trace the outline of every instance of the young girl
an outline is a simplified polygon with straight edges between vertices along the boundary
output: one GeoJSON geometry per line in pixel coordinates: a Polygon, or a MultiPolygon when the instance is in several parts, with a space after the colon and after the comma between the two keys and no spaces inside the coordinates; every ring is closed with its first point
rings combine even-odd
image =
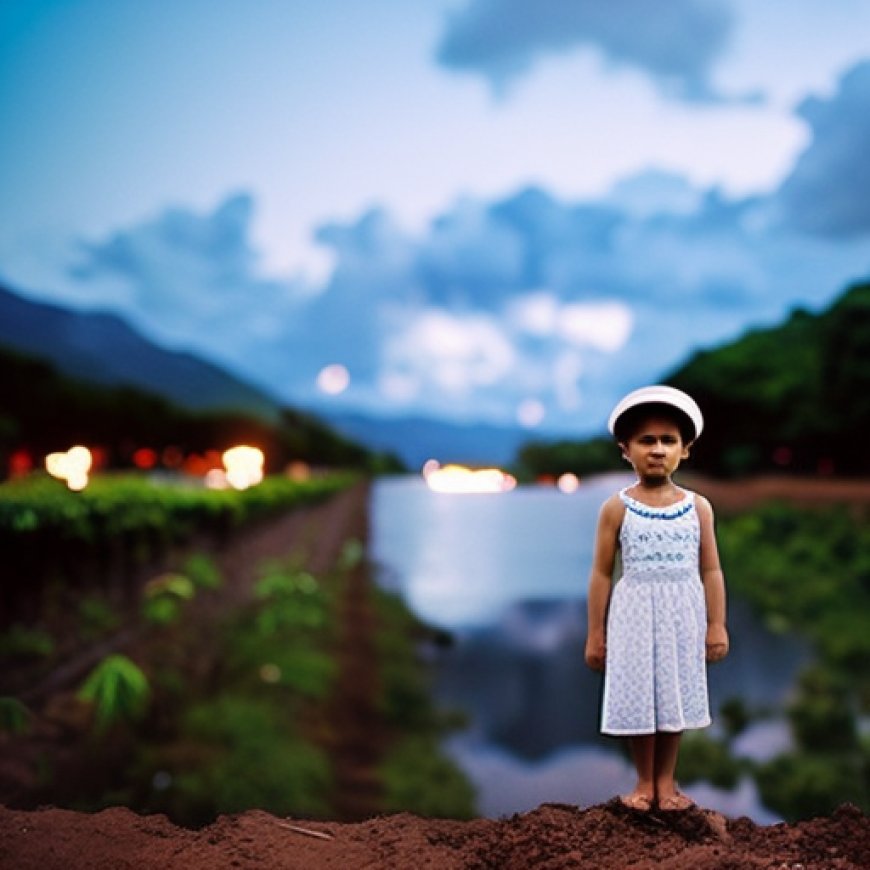
{"type": "Polygon", "coordinates": [[[694,803],[677,789],[674,776],[682,731],[710,725],[705,663],[721,660],[729,651],[725,621],[725,591],[715,538],[713,512],[707,499],[677,487],[671,478],[704,426],[700,410],[690,395],[666,386],[650,386],[630,393],[615,406],[608,424],[624,456],[637,473],[637,482],[609,498],[600,511],[588,596],[588,635],[585,654],[587,665],[605,674],[601,732],[628,737],[637,774],[635,789],[619,799],[630,809],[648,812],[656,803],[660,811],[685,810],[694,803]],[[612,589],[612,578],[617,551],[621,554],[622,576],[612,589]]]}

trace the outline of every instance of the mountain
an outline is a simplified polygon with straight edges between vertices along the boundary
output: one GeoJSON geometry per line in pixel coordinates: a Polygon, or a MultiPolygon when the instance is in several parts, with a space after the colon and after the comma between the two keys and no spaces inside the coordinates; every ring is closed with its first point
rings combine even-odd
{"type": "Polygon", "coordinates": [[[781,326],[750,332],[730,344],[697,353],[664,381],[692,394],[705,412],[705,432],[693,450],[693,467],[729,476],[765,470],[806,473],[870,475],[870,457],[863,442],[870,425],[870,282],[851,286],[826,309],[816,314],[797,309],[781,326]]]}
{"type": "Polygon", "coordinates": [[[277,420],[279,402],[264,392],[222,369],[191,354],[162,348],[144,337],[119,317],[111,313],[78,311],[26,298],[0,285],[0,344],[27,354],[48,359],[64,374],[83,380],[107,386],[131,386],[159,394],[175,404],[193,410],[234,410],[248,413],[269,421],[277,420]]]}
{"type": "MultiPolygon", "coordinates": [[[[694,396],[705,416],[704,432],[692,449],[688,468],[719,476],[732,477],[767,472],[870,477],[870,455],[864,442],[870,427],[870,282],[851,286],[819,314],[797,309],[779,326],[751,331],[732,342],[696,353],[661,381],[694,396]]],[[[524,475],[605,470],[616,455],[602,438],[588,441],[525,445],[519,457],[524,475]]]]}

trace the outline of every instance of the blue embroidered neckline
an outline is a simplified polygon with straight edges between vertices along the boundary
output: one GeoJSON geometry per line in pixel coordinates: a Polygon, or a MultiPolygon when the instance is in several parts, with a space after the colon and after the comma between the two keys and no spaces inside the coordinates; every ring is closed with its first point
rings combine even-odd
{"type": "Polygon", "coordinates": [[[633,498],[627,494],[627,488],[619,493],[627,509],[638,515],[646,518],[665,519],[676,519],[688,513],[694,506],[691,492],[687,492],[681,500],[671,505],[657,508],[643,503],[633,498]]]}

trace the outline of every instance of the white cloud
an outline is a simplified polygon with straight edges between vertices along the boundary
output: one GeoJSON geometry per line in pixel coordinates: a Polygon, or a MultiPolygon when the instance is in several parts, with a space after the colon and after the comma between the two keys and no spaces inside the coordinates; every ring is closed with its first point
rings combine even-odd
{"type": "Polygon", "coordinates": [[[562,307],[559,318],[559,334],[566,340],[580,347],[586,346],[610,353],[614,352],[622,348],[630,336],[633,324],[633,316],[630,308],[621,302],[603,302],[601,303],[571,303],[562,307]]]}
{"type": "Polygon", "coordinates": [[[427,309],[414,317],[403,332],[389,337],[385,341],[385,385],[395,393],[396,385],[413,380],[424,385],[428,384],[455,396],[468,396],[474,389],[494,386],[508,374],[515,362],[515,351],[507,334],[493,317],[481,314],[459,315],[436,309],[427,309]]]}

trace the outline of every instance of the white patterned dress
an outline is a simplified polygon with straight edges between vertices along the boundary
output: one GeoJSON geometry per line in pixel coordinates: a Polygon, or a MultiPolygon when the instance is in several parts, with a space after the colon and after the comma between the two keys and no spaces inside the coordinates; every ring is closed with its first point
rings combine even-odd
{"type": "Polygon", "coordinates": [[[601,731],[613,735],[643,735],[658,731],[675,732],[710,725],[705,662],[706,606],[699,570],[700,531],[694,493],[686,491],[680,502],[663,508],[651,507],[633,499],[623,489],[619,494],[626,508],[619,535],[623,572],[613,589],[607,618],[605,679],[601,731]]]}

